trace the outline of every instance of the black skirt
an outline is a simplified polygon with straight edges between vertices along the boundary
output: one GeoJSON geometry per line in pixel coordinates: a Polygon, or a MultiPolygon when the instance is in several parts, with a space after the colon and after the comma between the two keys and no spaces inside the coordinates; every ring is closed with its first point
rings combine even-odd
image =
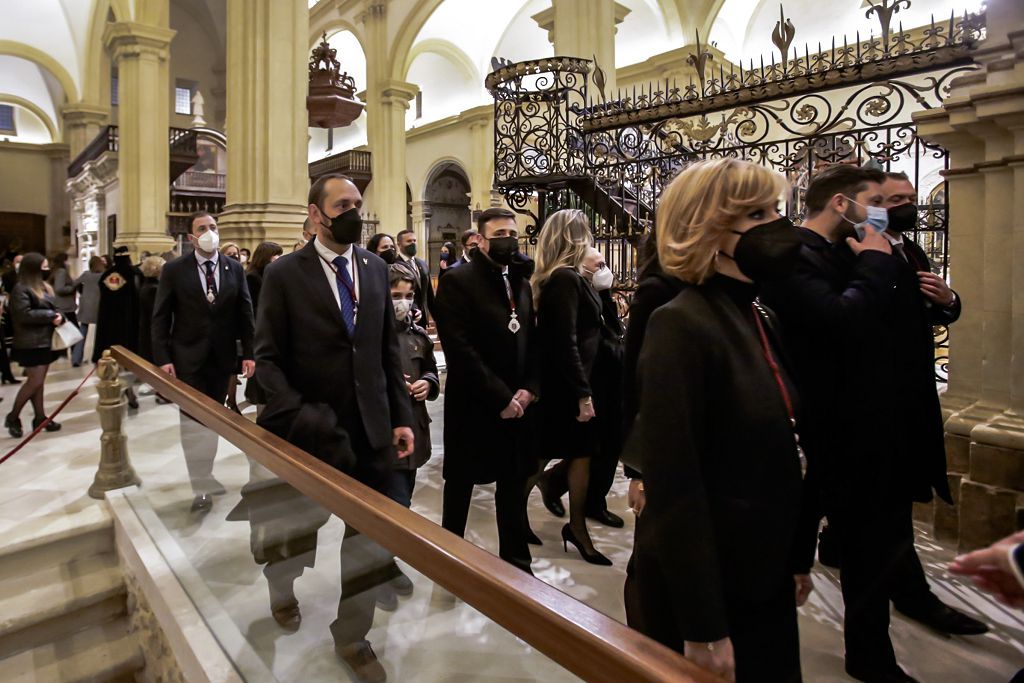
{"type": "Polygon", "coordinates": [[[12,359],[23,367],[34,367],[38,366],[49,365],[62,355],[61,352],[55,352],[48,348],[37,348],[33,349],[13,349],[11,355],[12,359]]]}

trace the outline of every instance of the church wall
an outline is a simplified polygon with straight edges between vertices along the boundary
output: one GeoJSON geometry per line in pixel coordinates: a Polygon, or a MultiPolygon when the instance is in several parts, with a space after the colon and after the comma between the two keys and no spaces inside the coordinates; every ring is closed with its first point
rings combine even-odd
{"type": "Polygon", "coordinates": [[[178,79],[195,82],[204,99],[204,114],[208,127],[224,130],[224,121],[217,114],[224,111],[226,105],[222,82],[214,70],[216,64],[224,62],[224,54],[218,54],[209,31],[195,20],[192,15],[173,2],[171,8],[171,28],[178,31],[171,43],[170,76],[170,125],[174,127],[187,128],[191,126],[192,116],[174,113],[174,90],[178,79]],[[220,97],[214,94],[220,91],[220,97]]]}
{"type": "Polygon", "coordinates": [[[0,211],[21,212],[48,215],[51,207],[51,164],[46,148],[15,143],[0,143],[0,211]]]}

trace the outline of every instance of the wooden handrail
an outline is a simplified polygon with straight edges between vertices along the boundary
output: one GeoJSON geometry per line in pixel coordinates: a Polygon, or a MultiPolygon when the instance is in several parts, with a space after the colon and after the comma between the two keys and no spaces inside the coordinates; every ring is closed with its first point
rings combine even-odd
{"type": "Polygon", "coordinates": [[[293,487],[395,554],[414,568],[568,670],[587,681],[615,683],[721,683],[721,679],[656,642],[516,568],[326,464],[174,378],[125,348],[116,345],[111,351],[117,363],[264,466],[293,487]]]}

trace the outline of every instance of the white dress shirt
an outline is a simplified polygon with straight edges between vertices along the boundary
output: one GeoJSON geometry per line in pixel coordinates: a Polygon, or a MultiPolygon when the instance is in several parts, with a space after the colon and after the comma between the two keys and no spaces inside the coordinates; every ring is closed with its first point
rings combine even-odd
{"type": "MultiPolygon", "coordinates": [[[[313,239],[314,246],[320,258],[320,264],[327,279],[340,311],[341,307],[340,295],[338,291],[338,278],[333,268],[335,260],[339,255],[324,246],[320,240],[313,239]]],[[[354,262],[355,255],[353,245],[349,245],[348,249],[342,254],[347,260],[347,270],[352,281],[355,292],[355,297],[358,302],[360,291],[360,287],[354,262]]],[[[356,316],[358,313],[358,306],[356,306],[356,316]]]]}
{"type": "Polygon", "coordinates": [[[205,263],[209,262],[213,262],[214,266],[213,271],[218,295],[221,288],[221,280],[219,264],[219,251],[214,251],[212,258],[207,258],[202,255],[196,249],[195,254],[198,264],[198,275],[200,279],[204,296],[207,292],[206,268],[205,263]]]}

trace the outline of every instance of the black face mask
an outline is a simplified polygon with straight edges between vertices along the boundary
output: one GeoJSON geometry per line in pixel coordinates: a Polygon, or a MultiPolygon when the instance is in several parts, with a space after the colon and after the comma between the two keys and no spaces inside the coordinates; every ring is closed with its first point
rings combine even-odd
{"type": "Polygon", "coordinates": [[[514,257],[519,251],[518,238],[509,236],[505,237],[493,238],[489,240],[489,248],[488,255],[492,260],[500,265],[507,266],[511,263],[514,257]]]}
{"type": "Polygon", "coordinates": [[[416,256],[417,250],[417,243],[411,243],[404,246],[402,250],[405,255],[411,258],[416,256]]]}
{"type": "Polygon", "coordinates": [[[790,220],[784,216],[773,221],[758,225],[745,232],[731,231],[741,235],[734,250],[733,258],[741,272],[756,283],[779,279],[791,273],[795,265],[801,245],[799,234],[790,220]]]}
{"type": "Polygon", "coordinates": [[[912,202],[889,208],[888,211],[889,220],[888,229],[898,232],[913,231],[917,227],[918,212],[916,204],[912,202]]]}
{"type": "Polygon", "coordinates": [[[333,218],[328,217],[322,208],[320,212],[327,221],[321,224],[331,231],[332,239],[339,244],[347,245],[357,243],[362,235],[362,220],[358,209],[354,207],[333,218]]]}
{"type": "Polygon", "coordinates": [[[390,265],[395,263],[397,256],[395,247],[388,247],[383,251],[378,254],[385,262],[390,265]]]}

